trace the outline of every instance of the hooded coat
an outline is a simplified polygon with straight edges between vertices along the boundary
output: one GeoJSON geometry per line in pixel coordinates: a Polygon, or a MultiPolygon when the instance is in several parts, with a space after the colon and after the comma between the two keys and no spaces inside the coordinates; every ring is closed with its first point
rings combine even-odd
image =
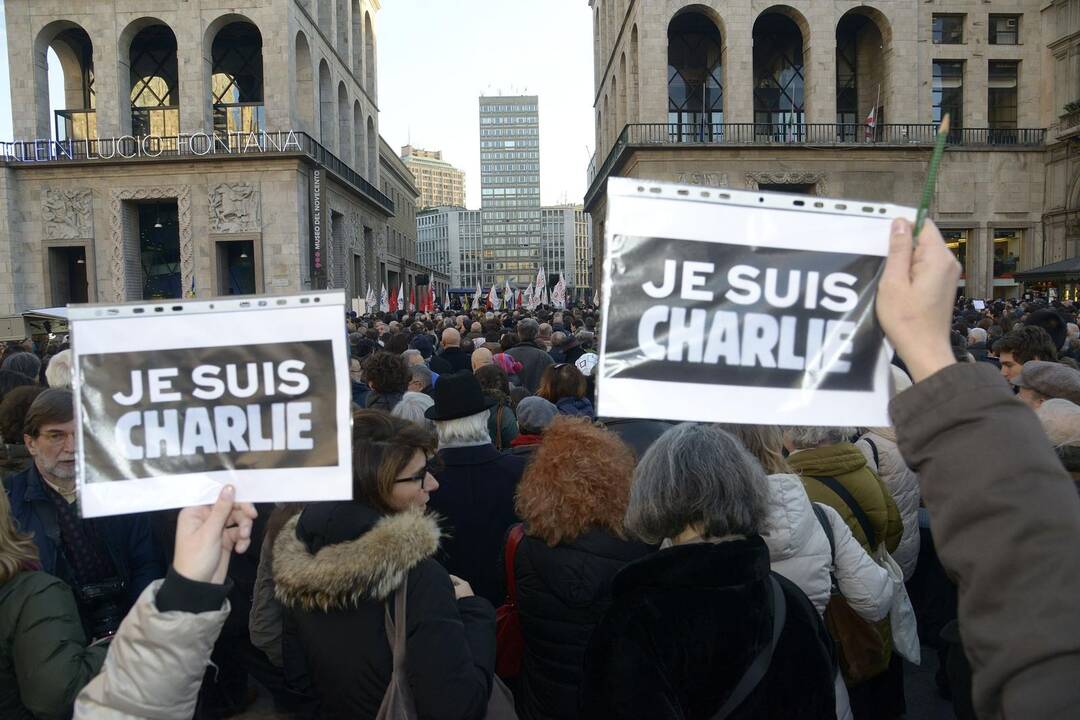
{"type": "MultiPolygon", "coordinates": [[[[729,696],[755,656],[772,638],[772,616],[767,596],[770,572],[768,550],[759,536],[675,546],[637,560],[623,568],[614,578],[612,603],[591,638],[585,657],[581,717],[611,720],[708,720],[729,696]]],[[[772,718],[835,719],[833,646],[814,607],[794,584],[780,576],[776,577],[786,599],[786,620],[765,676],[728,719],[772,718]]]]}
{"type": "Polygon", "coordinates": [[[495,658],[494,608],[481,597],[456,598],[448,572],[433,559],[442,537],[434,517],[415,510],[385,516],[360,501],[313,505],[285,525],[274,544],[273,568],[277,596],[290,614],[320,706],[319,718],[368,718],[376,716],[392,674],[392,651],[386,635],[384,614],[396,588],[407,582],[407,677],[421,720],[469,720],[485,716],[491,689],[495,658]]]}

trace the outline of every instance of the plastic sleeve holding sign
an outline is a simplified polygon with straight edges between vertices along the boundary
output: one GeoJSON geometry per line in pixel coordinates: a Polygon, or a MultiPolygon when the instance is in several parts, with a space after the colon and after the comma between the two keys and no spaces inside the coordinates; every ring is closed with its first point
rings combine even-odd
{"type": "Polygon", "coordinates": [[[213,502],[224,483],[236,485],[238,500],[256,502],[338,500],[351,498],[351,453],[349,433],[349,390],[344,332],[344,293],[338,292],[253,300],[188,301],[183,303],[80,307],[72,310],[77,439],[76,466],[81,511],[86,517],[163,509],[213,502]]]}
{"type": "Polygon", "coordinates": [[[609,181],[607,232],[604,266],[604,324],[598,382],[598,412],[605,416],[791,425],[888,425],[888,355],[874,311],[876,285],[884,264],[891,218],[915,214],[909,209],[788,195],[723,191],[613,179],[609,181]]]}

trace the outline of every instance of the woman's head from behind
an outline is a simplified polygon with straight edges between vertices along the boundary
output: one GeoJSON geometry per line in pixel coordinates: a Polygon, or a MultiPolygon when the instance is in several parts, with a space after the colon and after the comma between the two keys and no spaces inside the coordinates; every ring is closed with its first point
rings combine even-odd
{"type": "Polygon", "coordinates": [[[544,439],[535,452],[517,489],[516,503],[517,513],[528,525],[529,533],[542,539],[550,546],[572,541],[591,527],[603,528],[620,537],[624,535],[623,521],[630,494],[630,483],[634,465],[633,452],[616,435],[581,418],[557,417],[545,430],[544,439]]]}
{"type": "Polygon", "coordinates": [[[716,427],[730,434],[739,440],[742,444],[760,463],[767,474],[793,473],[783,454],[784,446],[784,437],[782,429],[777,426],[747,425],[740,424],[717,424],[716,427]]]}
{"type": "Polygon", "coordinates": [[[38,560],[37,549],[30,536],[22,533],[17,530],[6,493],[0,493],[0,584],[4,584],[21,571],[37,564],[38,560]]]}
{"type": "Polygon", "coordinates": [[[438,488],[438,484],[429,471],[429,460],[434,456],[436,445],[434,435],[428,430],[413,422],[378,411],[365,410],[354,413],[352,433],[353,469],[353,498],[384,512],[394,512],[427,505],[429,494],[438,488]]]}
{"type": "Polygon", "coordinates": [[[657,543],[667,538],[674,538],[689,530],[704,538],[757,534],[762,531],[767,512],[768,488],[763,468],[735,437],[716,426],[686,423],[673,427],[656,440],[642,458],[635,471],[626,518],[626,528],[647,542],[657,543]]]}
{"type": "Polygon", "coordinates": [[[559,363],[549,366],[543,373],[537,395],[546,399],[550,402],[555,403],[559,400],[567,397],[580,398],[584,396],[587,390],[587,382],[585,377],[573,363],[559,363]]]}

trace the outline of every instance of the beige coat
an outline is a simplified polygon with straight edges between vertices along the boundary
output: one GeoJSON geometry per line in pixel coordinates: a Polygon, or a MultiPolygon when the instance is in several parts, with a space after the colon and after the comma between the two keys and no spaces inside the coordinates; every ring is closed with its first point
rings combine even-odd
{"type": "Polygon", "coordinates": [[[154,601],[162,581],[158,580],[148,586],[124,620],[112,642],[101,673],[82,690],[75,703],[74,720],[121,720],[151,718],[158,720],[189,720],[194,714],[198,694],[212,650],[231,608],[228,602],[218,611],[203,613],[159,612],[154,601]]]}

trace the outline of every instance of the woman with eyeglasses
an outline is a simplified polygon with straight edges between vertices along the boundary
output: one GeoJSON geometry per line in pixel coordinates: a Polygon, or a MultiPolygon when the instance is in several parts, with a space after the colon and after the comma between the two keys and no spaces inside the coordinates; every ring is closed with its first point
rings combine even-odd
{"type": "Polygon", "coordinates": [[[564,415],[595,418],[595,411],[591,400],[588,396],[588,383],[586,378],[573,363],[558,363],[548,367],[543,374],[537,395],[553,403],[560,414],[564,415]]]}
{"type": "Polygon", "coordinates": [[[419,717],[472,719],[485,716],[495,662],[495,614],[490,602],[474,596],[470,584],[449,574],[434,558],[440,544],[440,530],[435,518],[425,512],[431,494],[440,487],[432,473],[436,447],[435,436],[417,424],[378,411],[360,411],[353,418],[353,501],[313,504],[284,526],[274,545],[273,570],[277,595],[287,609],[320,705],[319,718],[375,717],[390,684],[394,663],[385,617],[397,618],[395,590],[404,588],[406,644],[404,679],[419,717]]]}

